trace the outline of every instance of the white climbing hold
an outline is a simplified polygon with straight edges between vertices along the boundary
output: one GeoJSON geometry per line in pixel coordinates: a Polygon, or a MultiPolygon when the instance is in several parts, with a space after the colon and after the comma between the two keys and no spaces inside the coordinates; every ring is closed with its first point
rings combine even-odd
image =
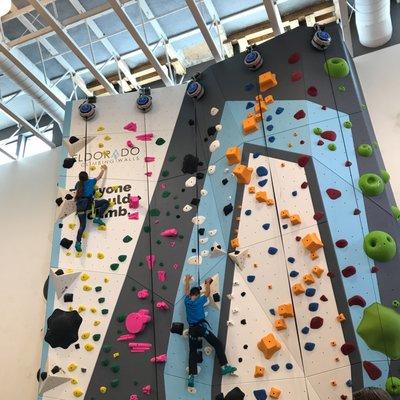
{"type": "Polygon", "coordinates": [[[239,311],[237,308],[233,308],[232,311],[233,314],[237,314],[239,311]]]}
{"type": "Polygon", "coordinates": [[[216,170],[216,166],[214,165],[210,165],[208,168],[208,172],[210,175],[214,174],[216,170]]]}
{"type": "Polygon", "coordinates": [[[207,195],[208,193],[209,192],[205,189],[202,189],[200,192],[201,196],[203,196],[203,197],[207,195]]]}
{"type": "Polygon", "coordinates": [[[217,229],[212,229],[214,230],[209,230],[208,233],[209,236],[215,236],[217,232],[217,229]]]}
{"type": "Polygon", "coordinates": [[[226,297],[230,300],[231,300],[235,297],[231,294],[227,294],[226,297]]]}
{"type": "Polygon", "coordinates": [[[226,253],[223,249],[222,251],[222,247],[219,243],[215,242],[214,241],[213,245],[210,250],[210,256],[212,257],[216,257],[221,256],[226,254],[226,253]]]}
{"type": "Polygon", "coordinates": [[[200,254],[202,255],[200,256],[206,257],[211,253],[207,250],[202,250],[200,254]]]}
{"type": "Polygon", "coordinates": [[[183,212],[188,212],[192,210],[192,206],[188,205],[185,205],[183,208],[183,212]]]}
{"type": "Polygon", "coordinates": [[[210,114],[213,116],[217,115],[219,111],[219,109],[215,107],[212,107],[210,111],[210,114]]]}
{"type": "Polygon", "coordinates": [[[205,355],[208,356],[210,356],[212,353],[212,347],[208,346],[205,346],[203,350],[205,355]]]}
{"type": "Polygon", "coordinates": [[[196,184],[196,177],[190,177],[190,178],[186,180],[185,185],[187,187],[194,187],[196,184]]]}
{"type": "Polygon", "coordinates": [[[237,265],[240,270],[243,270],[245,266],[245,262],[248,257],[248,249],[241,251],[236,251],[229,253],[229,256],[232,261],[237,265]]]}
{"type": "Polygon", "coordinates": [[[188,258],[187,263],[190,265],[201,265],[202,263],[202,257],[200,256],[195,255],[188,258]]]}
{"type": "Polygon", "coordinates": [[[222,125],[220,124],[216,125],[215,127],[217,131],[221,131],[222,129],[222,125]]]}
{"type": "Polygon", "coordinates": [[[196,225],[200,225],[204,223],[206,219],[204,216],[196,216],[192,218],[192,223],[196,225]]]}
{"type": "Polygon", "coordinates": [[[220,146],[220,142],[218,140],[214,140],[210,145],[209,147],[209,151],[212,153],[216,151],[220,146]]]}
{"type": "Polygon", "coordinates": [[[203,237],[205,238],[200,238],[199,242],[201,243],[199,244],[204,244],[208,242],[209,238],[207,237],[203,237]]]}

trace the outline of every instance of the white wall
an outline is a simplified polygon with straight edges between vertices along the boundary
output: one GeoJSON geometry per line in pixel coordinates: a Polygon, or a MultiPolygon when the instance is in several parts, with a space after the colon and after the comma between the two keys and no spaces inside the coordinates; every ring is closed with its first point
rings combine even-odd
{"type": "Polygon", "coordinates": [[[0,350],[2,365],[0,369],[1,398],[11,400],[36,398],[38,386],[36,379],[36,373],[40,365],[42,334],[45,311],[45,301],[42,294],[43,284],[48,275],[54,216],[54,200],[56,196],[56,185],[58,173],[59,150],[56,149],[30,158],[0,166],[0,228],[1,232],[0,247],[1,264],[0,269],[0,303],[1,307],[0,326],[0,350]]]}
{"type": "Polygon", "coordinates": [[[397,203],[400,204],[400,101],[399,97],[400,83],[400,45],[396,45],[384,49],[363,55],[354,59],[355,64],[359,75],[369,112],[385,165],[387,170],[391,175],[391,184],[397,203]]]}

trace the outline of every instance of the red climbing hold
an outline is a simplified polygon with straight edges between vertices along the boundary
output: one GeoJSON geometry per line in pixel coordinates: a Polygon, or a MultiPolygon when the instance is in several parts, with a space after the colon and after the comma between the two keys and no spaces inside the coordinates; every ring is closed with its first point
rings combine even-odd
{"type": "Polygon", "coordinates": [[[301,57],[299,53],[295,52],[296,53],[291,54],[288,59],[288,63],[290,64],[294,64],[298,62],[299,61],[301,57]]]}
{"type": "Polygon", "coordinates": [[[324,143],[324,141],[320,140],[318,140],[317,144],[318,146],[322,146],[324,143]]]}
{"type": "Polygon", "coordinates": [[[353,213],[354,215],[358,215],[362,212],[360,210],[356,208],[357,209],[354,209],[353,213]]]}
{"type": "Polygon", "coordinates": [[[355,345],[353,343],[347,342],[349,343],[344,343],[341,347],[341,351],[344,355],[348,355],[352,353],[355,349],[355,345]]]}
{"type": "Polygon", "coordinates": [[[333,278],[335,277],[335,273],[330,271],[327,273],[327,275],[328,277],[333,278]]]}
{"type": "Polygon", "coordinates": [[[317,221],[321,220],[324,216],[324,213],[320,211],[316,211],[313,217],[313,219],[317,221]]]}
{"type": "Polygon", "coordinates": [[[302,239],[301,238],[300,236],[296,236],[295,240],[298,242],[302,239]]]}
{"type": "Polygon", "coordinates": [[[291,81],[294,82],[299,81],[302,77],[302,72],[300,71],[293,71],[291,74],[291,81]]]}
{"type": "Polygon", "coordinates": [[[330,199],[335,200],[341,197],[341,192],[339,190],[331,188],[330,188],[326,190],[326,192],[330,199]]]}
{"type": "Polygon", "coordinates": [[[371,273],[376,273],[380,271],[378,270],[380,270],[378,266],[373,266],[371,269],[371,273]]]}
{"type": "Polygon", "coordinates": [[[304,110],[300,110],[294,114],[294,118],[297,120],[299,120],[305,118],[306,114],[305,114],[304,110]]]}
{"type": "Polygon", "coordinates": [[[327,108],[324,104],[321,108],[322,110],[326,110],[327,108]]]}
{"type": "Polygon", "coordinates": [[[341,271],[343,276],[347,278],[355,274],[356,274],[356,268],[353,266],[347,266],[341,271]]]}
{"type": "Polygon", "coordinates": [[[307,156],[303,155],[305,156],[300,156],[297,161],[298,165],[301,167],[305,167],[308,162],[310,158],[311,157],[307,156]]]}
{"type": "Polygon", "coordinates": [[[324,295],[323,294],[320,298],[321,301],[326,302],[328,301],[328,298],[324,295]]]}
{"type": "Polygon", "coordinates": [[[308,187],[308,183],[307,182],[303,182],[301,185],[302,190],[303,189],[306,189],[308,187]]]}
{"type": "Polygon", "coordinates": [[[310,86],[307,90],[307,94],[312,97],[316,97],[318,95],[318,91],[316,87],[312,86],[310,86]]]}
{"type": "Polygon", "coordinates": [[[352,165],[351,161],[346,161],[345,164],[346,167],[350,167],[352,165]]]}
{"type": "Polygon", "coordinates": [[[320,136],[324,139],[332,141],[335,141],[337,137],[336,133],[333,131],[323,131],[320,136]]]}
{"type": "Polygon", "coordinates": [[[340,399],[343,400],[347,400],[348,396],[343,394],[340,396],[340,399]]]}
{"type": "Polygon", "coordinates": [[[302,145],[306,142],[303,140],[301,140],[300,143],[302,145]]]}
{"type": "Polygon", "coordinates": [[[310,325],[311,329],[318,329],[322,327],[323,325],[323,318],[319,317],[313,317],[310,322],[310,325]]]}
{"type": "Polygon", "coordinates": [[[349,306],[358,306],[365,307],[366,303],[365,299],[361,296],[359,295],[355,295],[348,299],[348,302],[349,306]]]}
{"type": "Polygon", "coordinates": [[[338,248],[345,248],[348,244],[347,240],[343,239],[341,239],[335,242],[335,243],[338,248]]]}
{"type": "Polygon", "coordinates": [[[382,371],[376,365],[371,362],[367,361],[363,361],[363,366],[368,375],[372,380],[376,380],[380,378],[382,374],[382,371]]]}

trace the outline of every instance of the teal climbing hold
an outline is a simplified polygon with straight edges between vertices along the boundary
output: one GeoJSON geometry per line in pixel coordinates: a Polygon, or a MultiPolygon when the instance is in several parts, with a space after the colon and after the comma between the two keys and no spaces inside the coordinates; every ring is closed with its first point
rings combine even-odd
{"type": "Polygon", "coordinates": [[[130,242],[132,239],[132,237],[128,235],[127,235],[123,238],[123,242],[126,243],[130,242]]]}

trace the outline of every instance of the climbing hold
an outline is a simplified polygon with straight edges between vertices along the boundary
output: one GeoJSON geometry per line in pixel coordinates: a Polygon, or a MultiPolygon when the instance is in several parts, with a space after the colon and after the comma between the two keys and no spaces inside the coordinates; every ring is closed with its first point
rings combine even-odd
{"type": "Polygon", "coordinates": [[[149,89],[145,88],[140,93],[136,101],[136,104],[137,108],[145,113],[149,111],[152,107],[152,97],[150,96],[149,89]]]}
{"type": "Polygon", "coordinates": [[[279,342],[272,333],[269,333],[260,340],[257,344],[258,349],[263,353],[266,359],[270,359],[275,353],[281,349],[281,345],[279,342]]]}
{"type": "Polygon", "coordinates": [[[317,303],[310,303],[308,307],[309,311],[314,312],[318,310],[319,306],[319,304],[317,303]]]}
{"type": "Polygon", "coordinates": [[[309,332],[309,327],[303,327],[301,331],[303,334],[308,334],[309,332]]]}
{"type": "Polygon", "coordinates": [[[104,394],[107,393],[107,387],[105,386],[101,386],[99,389],[100,393],[104,394]]]}
{"type": "Polygon", "coordinates": [[[293,277],[291,278],[298,276],[299,274],[297,271],[293,270],[292,270],[289,275],[291,276],[289,277],[293,277]]]}
{"type": "Polygon", "coordinates": [[[267,398],[267,394],[265,390],[266,389],[258,389],[253,391],[253,394],[256,400],[266,400],[267,398]]]}
{"type": "Polygon", "coordinates": [[[363,361],[363,366],[364,368],[371,380],[376,380],[380,378],[382,374],[382,371],[376,365],[371,362],[367,361],[363,361]]]}
{"type": "Polygon", "coordinates": [[[271,367],[272,370],[276,372],[277,371],[278,371],[280,367],[279,366],[278,364],[273,364],[271,367]]]}
{"type": "Polygon", "coordinates": [[[310,157],[305,155],[298,157],[297,164],[301,167],[305,167],[308,162],[310,159],[310,157]]]}
{"type": "Polygon", "coordinates": [[[348,343],[344,343],[341,347],[341,351],[344,355],[348,355],[352,353],[355,349],[355,345],[353,343],[347,342],[348,343]]]}
{"type": "Polygon", "coordinates": [[[339,248],[343,248],[347,246],[348,244],[347,240],[343,239],[342,239],[335,241],[335,245],[339,248]]]}
{"type": "Polygon", "coordinates": [[[75,369],[76,371],[77,365],[74,363],[70,363],[67,367],[67,368],[69,372],[73,372],[75,369]]]}
{"type": "Polygon", "coordinates": [[[347,278],[355,274],[356,274],[356,268],[353,266],[347,266],[341,271],[343,276],[347,278]]]}
{"type": "Polygon", "coordinates": [[[258,166],[256,170],[256,174],[260,177],[266,176],[268,173],[268,169],[263,166],[258,166]]]}
{"type": "Polygon", "coordinates": [[[304,110],[300,110],[296,112],[293,117],[297,120],[299,120],[305,118],[306,114],[305,114],[304,110]]]}
{"type": "Polygon", "coordinates": [[[328,148],[328,150],[333,151],[335,151],[337,148],[336,144],[332,143],[327,146],[328,148]]]}
{"type": "Polygon", "coordinates": [[[270,71],[268,71],[264,73],[260,75],[259,75],[258,79],[259,83],[260,91],[263,92],[277,85],[276,75],[270,71]]]}
{"type": "Polygon", "coordinates": [[[315,347],[315,343],[310,342],[306,342],[304,346],[304,349],[308,351],[313,351],[315,347]]]}
{"type": "Polygon", "coordinates": [[[291,81],[294,82],[301,80],[301,79],[303,75],[301,71],[295,71],[291,72],[291,81]]]}
{"type": "Polygon", "coordinates": [[[73,241],[71,240],[65,239],[67,238],[62,238],[62,240],[60,242],[60,246],[66,249],[69,249],[73,243],[73,241]]]}
{"type": "Polygon", "coordinates": [[[293,317],[294,315],[293,307],[291,303],[287,303],[289,304],[283,304],[278,306],[278,315],[284,318],[293,317]]]}
{"type": "Polygon", "coordinates": [[[69,169],[73,167],[75,162],[76,162],[76,159],[74,158],[65,158],[63,162],[63,168],[69,169]]]}
{"type": "Polygon", "coordinates": [[[239,147],[235,146],[235,147],[228,147],[225,153],[229,166],[230,165],[238,164],[240,162],[241,158],[241,151],[239,147]]]}
{"type": "Polygon", "coordinates": [[[274,399],[278,399],[280,397],[281,391],[279,388],[273,387],[272,387],[269,392],[269,396],[274,399]]]}
{"type": "Polygon", "coordinates": [[[328,188],[326,191],[326,192],[330,199],[335,200],[341,197],[341,192],[339,190],[332,188],[328,188]]]}
{"type": "Polygon", "coordinates": [[[334,58],[329,58],[324,64],[324,69],[325,71],[330,77],[335,78],[341,78],[345,77],[349,74],[350,70],[349,66],[346,60],[342,58],[336,57],[332,57],[334,58]]]}
{"type": "Polygon", "coordinates": [[[400,379],[397,377],[389,376],[386,381],[385,388],[388,393],[392,396],[399,396],[400,394],[400,379]]]}
{"type": "Polygon", "coordinates": [[[314,288],[307,288],[305,294],[308,297],[313,297],[315,295],[316,289],[314,288]]]}
{"type": "Polygon", "coordinates": [[[95,104],[84,101],[79,107],[79,113],[81,117],[87,120],[89,120],[93,118],[95,114],[96,110],[96,106],[95,104]]]}
{"type": "Polygon", "coordinates": [[[383,179],[378,175],[371,173],[367,173],[360,176],[358,183],[359,187],[363,193],[363,194],[371,197],[376,196],[380,194],[384,191],[384,186],[385,184],[383,179]]]}
{"type": "Polygon", "coordinates": [[[316,24],[315,28],[315,32],[311,40],[311,45],[316,49],[322,51],[328,48],[331,43],[331,37],[328,32],[324,31],[323,28],[316,24]]]}
{"type": "Polygon", "coordinates": [[[123,238],[123,242],[126,243],[130,242],[132,239],[132,237],[128,235],[127,235],[123,238]]]}
{"type": "Polygon", "coordinates": [[[265,367],[258,365],[255,366],[254,377],[256,378],[263,377],[265,374],[265,367]]]}
{"type": "Polygon", "coordinates": [[[274,247],[272,247],[272,246],[268,248],[268,253],[271,255],[275,255],[278,251],[278,249],[274,247]]]}
{"type": "Polygon", "coordinates": [[[253,169],[248,167],[244,165],[239,164],[234,168],[233,173],[236,176],[238,183],[248,184],[250,182],[253,169]]]}
{"type": "Polygon", "coordinates": [[[358,155],[365,157],[370,157],[373,153],[373,148],[371,145],[367,144],[362,144],[358,146],[357,151],[358,155]]]}
{"type": "Polygon", "coordinates": [[[299,53],[295,52],[296,53],[293,53],[289,56],[288,61],[289,64],[293,64],[297,63],[300,60],[301,56],[299,53]]]}
{"type": "Polygon", "coordinates": [[[365,299],[361,296],[359,295],[355,295],[348,299],[348,303],[350,307],[351,306],[357,305],[363,307],[365,307],[366,303],[365,299]]]}
{"type": "Polygon", "coordinates": [[[73,391],[73,395],[76,397],[81,397],[83,395],[83,391],[80,389],[76,389],[73,391]]]}
{"type": "Polygon", "coordinates": [[[313,329],[318,329],[322,327],[324,322],[323,318],[316,316],[317,317],[313,317],[310,322],[310,328],[313,329]]]}
{"type": "Polygon", "coordinates": [[[285,367],[287,367],[285,368],[289,370],[293,369],[293,364],[291,363],[286,363],[285,367]]]}
{"type": "Polygon", "coordinates": [[[335,141],[337,137],[336,133],[333,131],[329,131],[323,131],[320,135],[322,138],[331,141],[335,141]]]}
{"type": "Polygon", "coordinates": [[[312,97],[316,97],[318,95],[318,91],[316,87],[314,86],[310,86],[307,90],[307,94],[312,97]]]}
{"type": "Polygon", "coordinates": [[[389,182],[390,178],[390,177],[389,173],[385,170],[381,170],[380,173],[380,175],[383,180],[385,184],[389,182]]]}
{"type": "Polygon", "coordinates": [[[363,246],[364,250],[368,257],[369,257],[376,261],[385,262],[389,261],[395,257],[396,253],[396,243],[392,236],[385,232],[381,231],[372,231],[365,236],[363,246]]]}
{"type": "Polygon", "coordinates": [[[94,348],[94,346],[90,343],[86,343],[84,347],[86,351],[92,351],[94,348]]]}

